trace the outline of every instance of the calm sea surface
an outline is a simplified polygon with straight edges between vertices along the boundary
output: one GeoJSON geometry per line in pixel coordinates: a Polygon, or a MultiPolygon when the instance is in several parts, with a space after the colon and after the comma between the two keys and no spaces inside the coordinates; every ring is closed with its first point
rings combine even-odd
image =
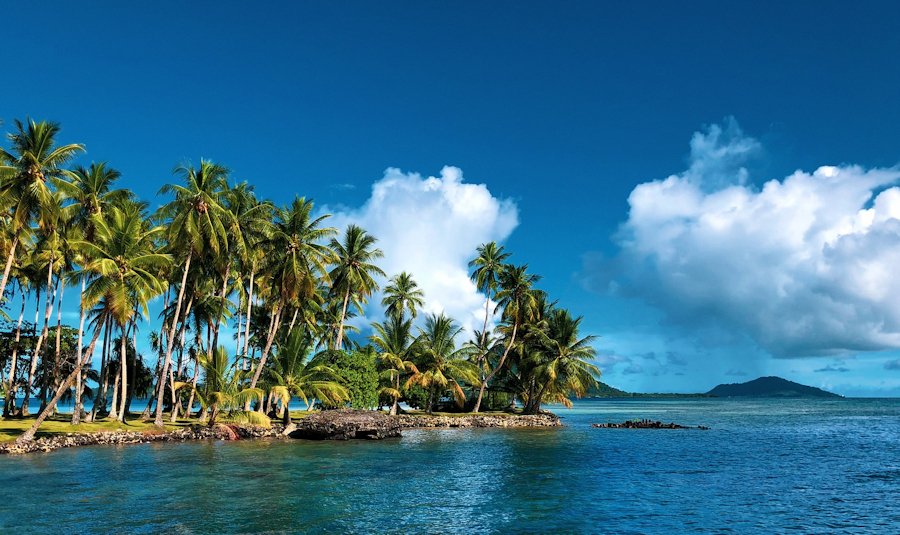
{"type": "Polygon", "coordinates": [[[377,442],[244,441],[93,447],[16,457],[0,456],[0,533],[31,533],[436,532],[771,533],[900,533],[900,400],[693,400],[583,401],[572,410],[558,409],[567,427],[547,430],[408,430],[401,439],[377,442]],[[589,423],[629,419],[646,418],[712,426],[711,430],[594,430],[589,423]]]}

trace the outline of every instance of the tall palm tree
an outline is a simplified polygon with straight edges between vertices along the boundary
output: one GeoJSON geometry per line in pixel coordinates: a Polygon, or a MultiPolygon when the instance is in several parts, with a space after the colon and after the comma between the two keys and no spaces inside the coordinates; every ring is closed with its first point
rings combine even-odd
{"type": "Polygon", "coordinates": [[[334,260],[334,253],[321,242],[337,232],[332,228],[322,226],[328,215],[313,217],[314,203],[298,196],[289,207],[278,209],[271,236],[263,245],[270,255],[267,270],[271,285],[269,298],[273,305],[269,329],[259,362],[249,385],[256,388],[281,322],[281,316],[286,306],[292,303],[300,307],[305,306],[305,302],[316,297],[320,280],[327,275],[327,265],[334,260]]]}
{"type": "Polygon", "coordinates": [[[56,122],[36,122],[30,119],[23,123],[17,119],[14,123],[17,131],[8,135],[11,146],[10,152],[0,146],[0,172],[6,176],[0,184],[0,204],[6,211],[11,239],[0,285],[0,300],[4,294],[10,271],[23,235],[33,222],[53,199],[52,191],[48,182],[52,179],[60,177],[63,171],[63,166],[85,149],[81,144],[58,145],[56,141],[60,128],[56,122]]]}
{"type": "Polygon", "coordinates": [[[33,256],[34,260],[42,266],[46,266],[46,284],[45,288],[46,300],[43,327],[37,341],[32,356],[28,378],[26,384],[26,393],[22,407],[22,415],[26,417],[29,413],[30,393],[37,369],[38,363],[42,358],[42,350],[49,334],[49,324],[53,308],[60,286],[61,275],[59,262],[62,258],[61,234],[66,223],[65,219],[66,213],[61,204],[63,200],[61,193],[51,191],[38,216],[39,228],[33,256]]]}
{"type": "Polygon", "coordinates": [[[601,373],[598,367],[586,361],[597,355],[592,343],[597,338],[591,335],[580,338],[578,333],[582,317],[573,318],[568,311],[561,309],[553,309],[546,322],[546,329],[537,330],[537,340],[542,350],[535,352],[536,362],[530,363],[533,365],[532,374],[538,389],[530,395],[525,407],[525,413],[535,413],[540,411],[541,403],[549,394],[552,400],[571,406],[568,396],[573,393],[576,397],[582,397],[591,388],[597,386],[597,378],[601,373]]]}
{"type": "MultiPolygon", "coordinates": [[[[165,291],[165,283],[157,277],[157,271],[171,263],[171,256],[156,250],[157,239],[165,230],[161,227],[151,227],[143,212],[144,206],[139,203],[122,203],[111,208],[106,218],[96,221],[96,234],[94,243],[85,241],[80,244],[86,252],[86,257],[91,259],[84,267],[92,278],[85,288],[84,297],[85,306],[93,306],[102,300],[109,316],[118,326],[121,332],[121,355],[127,355],[124,345],[128,338],[127,328],[135,319],[136,312],[146,316],[149,312],[147,308],[148,302],[165,291]]],[[[127,389],[127,366],[120,366],[121,375],[122,409],[127,389]]],[[[124,421],[126,415],[121,410],[117,418],[124,421]]]]}
{"type": "Polygon", "coordinates": [[[477,248],[477,256],[469,262],[469,268],[473,270],[471,274],[471,279],[475,284],[478,290],[485,294],[485,315],[480,344],[484,345],[490,313],[489,308],[492,294],[496,292],[499,275],[505,264],[505,260],[511,255],[505,252],[503,247],[492,241],[477,248]]]}
{"type": "Polygon", "coordinates": [[[510,351],[515,343],[519,327],[531,317],[536,306],[536,301],[533,289],[534,284],[540,280],[540,276],[528,273],[526,265],[519,266],[507,265],[500,271],[499,278],[498,306],[503,308],[504,319],[511,327],[510,332],[505,349],[496,367],[482,380],[478,396],[472,412],[479,412],[485,389],[496,374],[503,368],[510,351]]]}
{"type": "MultiPolygon", "coordinates": [[[[503,247],[498,245],[495,240],[477,247],[477,256],[469,262],[469,267],[472,271],[470,278],[475,284],[478,290],[485,294],[484,321],[480,339],[475,346],[486,349],[476,355],[476,364],[480,370],[482,383],[490,371],[485,371],[485,364],[487,360],[487,352],[488,322],[491,315],[490,305],[492,295],[497,291],[498,278],[510,254],[505,252],[503,247]]],[[[476,403],[475,413],[480,409],[480,403],[476,403]]]]}
{"type": "Polygon", "coordinates": [[[418,369],[412,359],[412,321],[403,319],[392,315],[388,320],[383,323],[375,322],[372,326],[374,333],[369,339],[379,352],[379,360],[382,368],[388,375],[389,387],[382,389],[381,393],[389,396],[393,399],[390,415],[396,415],[398,411],[398,405],[401,394],[401,376],[406,373],[418,373],[418,369]]]}
{"type": "Polygon", "coordinates": [[[377,240],[363,229],[356,225],[352,224],[347,227],[342,241],[332,238],[330,247],[335,251],[337,258],[335,265],[330,273],[330,277],[333,282],[332,288],[336,296],[342,296],[342,311],[337,335],[335,341],[335,349],[341,350],[343,340],[344,320],[351,297],[360,303],[364,303],[366,298],[380,288],[372,275],[385,277],[385,273],[371,262],[383,256],[383,252],[374,246],[377,240]]]}
{"type": "Polygon", "coordinates": [[[265,251],[261,245],[271,234],[274,207],[270,202],[257,200],[252,187],[245,182],[228,190],[225,194],[226,207],[233,214],[233,226],[231,234],[235,237],[234,252],[239,273],[237,279],[241,282],[238,287],[239,291],[237,338],[237,354],[247,356],[249,348],[249,319],[252,314],[255,278],[265,258],[265,251]],[[242,297],[246,302],[246,326],[241,327],[242,297]],[[242,283],[248,276],[249,280],[246,290],[242,283]]]}
{"type": "Polygon", "coordinates": [[[227,230],[231,225],[230,214],[222,205],[222,194],[227,186],[228,170],[224,167],[207,160],[202,160],[199,169],[189,165],[178,166],[174,173],[181,178],[184,184],[169,184],[160,189],[160,194],[173,193],[175,198],[160,209],[158,216],[168,221],[168,240],[173,252],[184,258],[181,284],[172,319],[168,326],[165,356],[157,391],[157,403],[154,424],[163,427],[162,413],[165,378],[171,367],[171,358],[182,307],[186,282],[190,269],[192,258],[208,251],[215,255],[227,245],[227,230]]]}
{"type": "Polygon", "coordinates": [[[314,399],[337,405],[349,400],[349,392],[337,382],[338,377],[333,369],[310,358],[313,347],[312,339],[301,330],[295,330],[279,347],[274,360],[274,365],[268,372],[273,393],[281,400],[283,411],[283,423],[288,426],[291,422],[289,404],[292,397],[297,396],[306,403],[308,411],[314,399]]]}
{"type": "Polygon", "coordinates": [[[465,395],[459,381],[470,384],[478,384],[478,371],[476,366],[466,359],[468,348],[456,348],[455,338],[464,330],[445,314],[437,315],[433,314],[426,319],[425,329],[421,330],[415,346],[417,367],[406,383],[406,388],[415,383],[426,389],[429,393],[427,412],[432,414],[436,396],[449,389],[460,407],[465,403],[465,395]]]}
{"type": "MultiPolygon", "coordinates": [[[[63,176],[54,180],[57,189],[65,194],[71,204],[67,207],[72,213],[71,223],[78,228],[84,241],[93,242],[96,237],[96,220],[102,217],[110,205],[128,200],[132,194],[126,190],[112,188],[121,175],[118,171],[102,163],[93,163],[88,167],[79,166],[70,171],[63,171],[63,176]]],[[[79,332],[78,337],[79,361],[85,321],[84,291],[86,287],[86,273],[83,269],[80,276],[81,292],[79,303],[79,332]]],[[[82,378],[80,372],[76,379],[76,387],[75,404],[71,420],[72,424],[80,424],[82,409],[82,378]]],[[[84,265],[91,260],[84,256],[84,250],[79,250],[78,265],[84,265]]]]}
{"type": "Polygon", "coordinates": [[[403,320],[404,312],[408,310],[412,318],[417,317],[417,309],[424,305],[424,294],[410,274],[404,271],[393,277],[385,288],[382,306],[386,306],[386,316],[403,320]]]}

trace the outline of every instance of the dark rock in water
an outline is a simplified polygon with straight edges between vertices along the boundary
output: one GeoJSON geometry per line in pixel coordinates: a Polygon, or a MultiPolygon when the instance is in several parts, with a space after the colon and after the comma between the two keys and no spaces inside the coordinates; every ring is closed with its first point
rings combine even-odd
{"type": "Polygon", "coordinates": [[[673,423],[664,423],[660,421],[655,421],[646,419],[640,420],[631,420],[621,423],[594,423],[591,427],[598,428],[633,429],[690,429],[709,430],[709,427],[701,426],[691,427],[673,423]]]}
{"type": "Polygon", "coordinates": [[[288,435],[292,438],[322,440],[381,439],[401,436],[401,427],[397,418],[375,411],[349,410],[334,410],[316,413],[295,421],[296,429],[288,435]]]}

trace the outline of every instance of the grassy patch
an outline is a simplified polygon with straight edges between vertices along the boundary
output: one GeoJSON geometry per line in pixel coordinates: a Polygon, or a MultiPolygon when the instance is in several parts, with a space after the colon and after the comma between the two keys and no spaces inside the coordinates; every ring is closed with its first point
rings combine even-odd
{"type": "MultiPolygon", "coordinates": [[[[71,425],[71,415],[61,414],[49,418],[42,423],[36,435],[37,438],[72,433],[94,433],[107,431],[158,432],[159,430],[152,421],[144,422],[139,419],[137,414],[132,419],[124,424],[114,420],[104,419],[94,422],[71,425]]],[[[35,417],[13,418],[0,420],[0,442],[8,442],[14,440],[30,428],[34,421],[35,417]]],[[[173,425],[166,420],[165,430],[174,430],[195,423],[197,420],[179,420],[173,425]]]]}

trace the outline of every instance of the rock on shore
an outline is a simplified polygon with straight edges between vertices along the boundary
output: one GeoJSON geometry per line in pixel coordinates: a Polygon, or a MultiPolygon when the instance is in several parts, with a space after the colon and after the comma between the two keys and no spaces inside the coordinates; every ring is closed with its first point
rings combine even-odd
{"type": "Polygon", "coordinates": [[[194,425],[186,428],[169,431],[147,431],[143,432],[125,431],[110,431],[91,433],[76,433],[47,437],[42,437],[21,445],[14,442],[0,444],[0,454],[18,454],[34,452],[48,452],[59,448],[95,445],[118,445],[157,442],[182,442],[190,440],[231,440],[249,438],[280,437],[283,429],[280,425],[274,425],[270,428],[254,426],[218,424],[213,427],[194,425]]]}
{"type": "Polygon", "coordinates": [[[297,428],[287,435],[292,438],[319,440],[379,439],[399,437],[401,433],[401,427],[397,418],[376,411],[354,410],[333,410],[315,413],[294,422],[297,428]]]}
{"type": "Polygon", "coordinates": [[[551,413],[542,413],[533,415],[486,415],[478,414],[454,416],[430,415],[397,415],[402,428],[505,428],[528,427],[562,427],[559,417],[551,413]]]}

